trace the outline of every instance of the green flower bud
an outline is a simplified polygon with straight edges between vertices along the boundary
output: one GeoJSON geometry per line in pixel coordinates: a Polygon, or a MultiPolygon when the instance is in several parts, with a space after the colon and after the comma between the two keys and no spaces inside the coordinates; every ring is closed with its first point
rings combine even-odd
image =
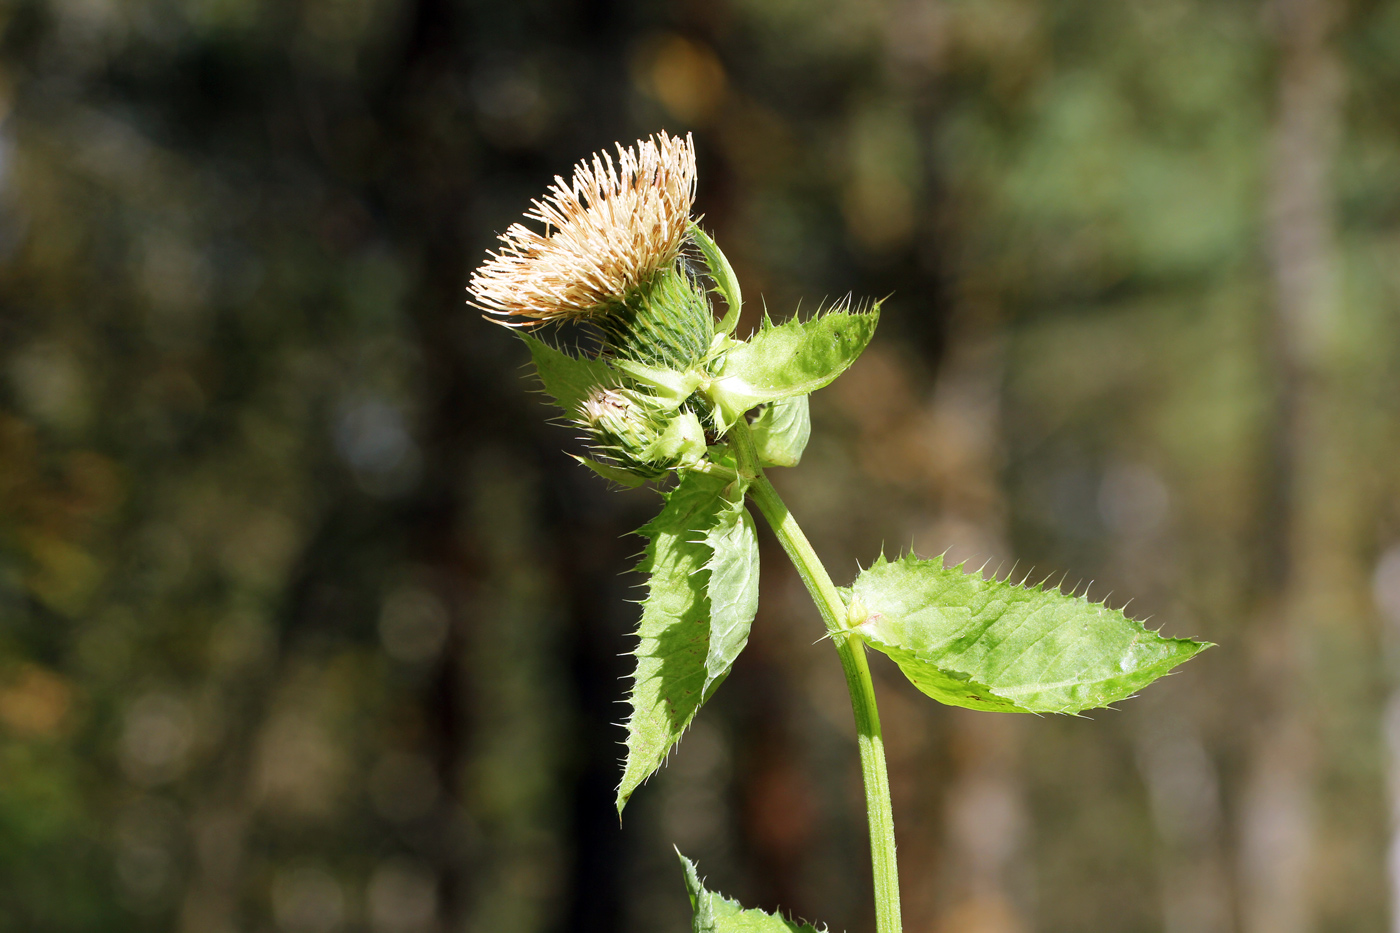
{"type": "Polygon", "coordinates": [[[618,466],[644,478],[654,479],[683,464],[697,462],[704,456],[706,448],[704,431],[696,415],[689,411],[669,411],[650,403],[646,397],[632,391],[607,388],[597,390],[582,402],[579,410],[581,422],[594,439],[598,450],[608,456],[618,466]]]}
{"type": "Polygon", "coordinates": [[[649,283],[633,292],[609,314],[594,319],[607,336],[609,349],[620,358],[681,371],[688,370],[707,355],[715,335],[714,315],[704,286],[691,274],[684,259],[679,259],[649,283]]]}

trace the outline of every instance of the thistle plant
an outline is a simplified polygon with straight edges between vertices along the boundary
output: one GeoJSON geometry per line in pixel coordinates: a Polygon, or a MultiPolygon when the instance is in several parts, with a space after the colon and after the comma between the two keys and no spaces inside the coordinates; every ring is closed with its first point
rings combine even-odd
{"type": "MultiPolygon", "coordinates": [[[[517,223],[500,236],[504,244],[471,277],[472,303],[491,319],[515,329],[527,346],[544,389],[591,444],[592,456],[576,458],[603,477],[626,487],[652,482],[664,487],[661,512],[638,532],[647,540],[639,569],[647,578],[637,635],[624,764],[616,798],[619,815],[636,789],[661,766],[701,707],[721,685],[746,644],[758,604],[759,551],[752,504],[769,524],[816,605],[845,674],[856,724],[870,835],[877,931],[900,932],[900,903],[888,777],[867,648],[887,655],[918,690],[943,704],[1000,713],[1073,713],[1123,700],[1208,646],[1203,642],[1161,636],[1105,604],[1051,587],[1013,583],[909,553],[892,560],[880,555],[847,586],[838,588],[766,475],[768,468],[797,466],[810,434],[808,396],[843,374],[873,338],[881,302],[855,307],[846,302],[806,320],[764,321],[746,340],[735,336],[743,298],[730,262],[691,216],[696,183],[693,142],[662,134],[578,164],[569,183],[560,176],[525,217],[544,225],[542,233],[517,223]],[[546,340],[549,325],[568,325],[592,334],[587,353],[546,340]],[[713,296],[723,299],[724,315],[717,318],[713,296]]],[[[697,933],[811,931],[812,927],[738,905],[704,888],[694,865],[681,856],[697,933]]]]}

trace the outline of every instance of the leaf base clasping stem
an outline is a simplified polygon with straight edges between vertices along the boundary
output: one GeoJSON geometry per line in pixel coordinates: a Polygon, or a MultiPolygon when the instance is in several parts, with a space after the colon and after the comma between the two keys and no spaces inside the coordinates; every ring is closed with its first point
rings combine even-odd
{"type": "Polygon", "coordinates": [[[746,422],[741,417],[729,433],[740,474],[752,478],[748,493],[767,520],[799,574],[821,614],[839,656],[847,681],[857,732],[870,835],[877,933],[902,933],[897,863],[890,790],[877,704],[863,642],[849,629],[847,608],[825,568],[792,514],[763,472],[746,422]]]}

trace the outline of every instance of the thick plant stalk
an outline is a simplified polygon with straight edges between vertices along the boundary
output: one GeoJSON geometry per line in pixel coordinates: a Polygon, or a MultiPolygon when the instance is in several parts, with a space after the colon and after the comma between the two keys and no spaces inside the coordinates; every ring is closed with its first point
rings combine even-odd
{"type": "Polygon", "coordinates": [[[849,630],[846,606],[821,561],[798,524],[762,470],[747,424],[742,419],[729,431],[741,475],[753,478],[748,492],[782,544],[822,616],[843,667],[856,723],[870,837],[877,933],[901,933],[902,925],[891,798],[883,741],[872,679],[865,655],[864,644],[849,630]]]}

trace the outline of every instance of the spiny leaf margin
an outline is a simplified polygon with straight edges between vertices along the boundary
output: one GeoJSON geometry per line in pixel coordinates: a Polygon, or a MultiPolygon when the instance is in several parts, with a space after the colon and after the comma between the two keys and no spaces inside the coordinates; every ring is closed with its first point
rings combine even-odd
{"type": "Polygon", "coordinates": [[[627,488],[635,488],[644,484],[646,479],[634,473],[611,464],[575,455],[569,454],[574,460],[590,469],[596,474],[611,482],[627,488]]]}
{"type": "Polygon", "coordinates": [[[716,892],[707,891],[695,864],[677,850],[683,869],[693,912],[691,933],[826,933],[825,927],[819,931],[809,924],[790,920],[755,909],[748,909],[716,892]]]}
{"type": "Polygon", "coordinates": [[[704,537],[726,504],[722,494],[727,482],[722,478],[695,472],[683,472],[679,483],[663,496],[665,503],[659,515],[637,532],[648,540],[637,570],[648,575],[637,634],[640,641],[634,653],[636,660],[628,701],[632,709],[628,722],[623,776],[617,790],[616,805],[620,814],[634,790],[660,767],[693,718],[704,697],[710,636],[707,567],[712,551],[704,537]]]}
{"type": "Polygon", "coordinates": [[[912,554],[890,563],[883,557],[860,574],[850,589],[853,616],[865,615],[854,628],[867,644],[888,655],[921,691],[945,704],[992,711],[1047,713],[1074,713],[1123,700],[1211,645],[1193,640],[1163,637],[1105,604],[1038,585],[1022,586],[963,571],[963,565],[944,567],[942,557],[922,561],[912,554]]]}
{"type": "Polygon", "coordinates": [[[618,386],[618,376],[604,360],[575,356],[554,347],[529,333],[519,332],[520,338],[526,343],[543,387],[559,407],[577,418],[581,404],[598,389],[618,386]]]}
{"type": "Polygon", "coordinates": [[[876,302],[869,310],[852,311],[840,308],[807,320],[791,320],[776,326],[767,320],[757,333],[728,350],[709,389],[710,396],[719,406],[726,422],[732,424],[740,415],[759,404],[811,393],[830,383],[849,367],[870,342],[879,320],[880,303],[876,302]]]}

